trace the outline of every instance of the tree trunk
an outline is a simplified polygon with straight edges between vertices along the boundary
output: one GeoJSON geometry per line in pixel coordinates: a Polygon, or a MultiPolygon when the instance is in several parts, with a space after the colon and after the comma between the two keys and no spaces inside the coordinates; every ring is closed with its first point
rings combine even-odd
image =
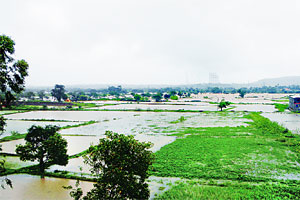
{"type": "Polygon", "coordinates": [[[43,158],[41,158],[40,161],[40,165],[39,166],[41,178],[44,178],[45,164],[43,158]]]}

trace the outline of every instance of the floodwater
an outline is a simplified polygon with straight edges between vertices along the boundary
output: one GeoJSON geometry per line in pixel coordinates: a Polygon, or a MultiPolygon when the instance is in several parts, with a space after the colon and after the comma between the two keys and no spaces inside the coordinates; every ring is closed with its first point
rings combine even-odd
{"type": "Polygon", "coordinates": [[[235,108],[231,110],[237,111],[241,111],[258,112],[273,112],[277,111],[277,108],[276,110],[274,105],[255,104],[250,104],[246,105],[240,104],[234,104],[235,108]]]}
{"type": "Polygon", "coordinates": [[[222,99],[235,103],[261,103],[259,104],[268,103],[273,103],[275,102],[271,100],[278,100],[284,98],[288,96],[288,94],[278,94],[258,93],[260,94],[254,93],[250,93],[246,94],[244,98],[240,98],[239,95],[240,94],[216,94],[209,93],[205,93],[196,95],[191,96],[194,98],[186,99],[184,100],[193,100],[197,99],[201,101],[209,101],[218,102],[222,100],[222,99]]]}
{"type": "Polygon", "coordinates": [[[287,128],[293,132],[293,133],[300,134],[300,114],[290,113],[262,113],[261,115],[265,117],[270,119],[271,121],[275,121],[279,123],[281,125],[287,128]]]}
{"type": "MultiPolygon", "coordinates": [[[[10,136],[12,131],[16,131],[19,133],[26,133],[29,128],[33,125],[39,126],[54,125],[62,127],[63,126],[79,124],[79,122],[61,122],[43,121],[33,121],[15,120],[6,120],[6,123],[5,130],[1,136],[0,137],[10,136]]],[[[7,115],[6,117],[8,117],[7,115]]]]}
{"type": "Polygon", "coordinates": [[[82,121],[97,120],[99,123],[89,125],[75,128],[61,130],[60,133],[65,134],[71,134],[94,135],[100,136],[104,134],[107,129],[118,133],[129,134],[155,134],[164,132],[166,134],[170,131],[183,127],[197,127],[220,126],[232,126],[247,125],[243,123],[249,120],[241,118],[244,114],[231,112],[205,113],[189,113],[167,112],[137,112],[129,111],[125,112],[119,111],[33,111],[35,112],[22,113],[9,115],[9,119],[21,119],[19,118],[38,119],[42,118],[47,119],[65,120],[74,121],[82,121]],[[187,120],[179,123],[170,123],[180,119],[178,118],[183,117],[187,120]]]}
{"type": "MultiPolygon", "coordinates": [[[[1,189],[1,199],[10,200],[54,200],[52,199],[64,200],[73,199],[69,195],[70,191],[63,188],[63,186],[68,186],[70,185],[74,187],[76,182],[76,180],[65,179],[59,178],[46,177],[42,179],[38,176],[29,175],[21,174],[17,174],[15,175],[9,175],[8,178],[12,181],[13,185],[12,189],[7,186],[6,189],[1,189]]],[[[81,181],[80,186],[85,194],[89,190],[93,187],[93,182],[81,181]]]]}
{"type": "MultiPolygon", "coordinates": [[[[46,177],[42,180],[39,176],[20,174],[15,175],[9,175],[8,178],[12,181],[13,185],[12,189],[7,186],[6,189],[2,189],[1,194],[1,199],[10,200],[51,200],[55,199],[60,200],[67,200],[72,199],[69,194],[70,190],[63,189],[63,186],[67,186],[71,185],[73,187],[75,186],[76,180],[67,179],[50,177],[46,177]]],[[[150,199],[154,199],[156,193],[161,193],[169,189],[172,184],[175,184],[175,182],[181,180],[180,178],[166,178],[154,177],[150,177],[147,181],[149,185],[150,193],[150,199]],[[160,189],[162,187],[165,189],[160,189]]],[[[80,181],[80,188],[82,188],[84,195],[93,188],[93,182],[84,181],[80,181]]]]}
{"type": "Polygon", "coordinates": [[[57,165],[53,165],[46,171],[52,171],[52,172],[56,170],[65,171],[67,171],[75,173],[91,173],[90,171],[91,167],[88,165],[84,163],[84,159],[81,157],[77,157],[79,158],[74,158],[69,160],[68,164],[65,166],[57,165]]]}
{"type": "Polygon", "coordinates": [[[104,134],[106,130],[110,130],[118,133],[127,134],[167,134],[179,128],[186,127],[198,127],[221,126],[232,126],[247,125],[243,122],[249,121],[249,120],[241,118],[242,114],[239,113],[229,112],[223,115],[223,113],[212,113],[208,114],[204,113],[172,113],[168,112],[164,113],[160,112],[155,113],[145,112],[117,112],[111,111],[107,112],[103,112],[93,111],[99,113],[99,118],[102,117],[102,121],[98,123],[86,126],[75,128],[61,130],[60,133],[65,134],[72,134],[95,135],[99,136],[104,134]],[[184,117],[186,120],[182,122],[172,123],[179,119],[180,117],[184,117]]]}
{"type": "Polygon", "coordinates": [[[201,104],[174,104],[168,103],[170,104],[164,103],[138,103],[140,104],[134,103],[122,104],[106,106],[103,106],[98,109],[103,110],[139,110],[137,109],[144,110],[190,110],[209,111],[217,111],[218,109],[217,105],[205,103],[201,102],[201,104]]]}

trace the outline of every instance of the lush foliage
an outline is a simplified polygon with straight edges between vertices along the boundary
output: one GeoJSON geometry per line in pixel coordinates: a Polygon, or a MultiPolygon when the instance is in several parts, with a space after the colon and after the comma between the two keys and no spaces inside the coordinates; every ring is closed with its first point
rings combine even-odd
{"type": "Polygon", "coordinates": [[[286,174],[298,174],[298,168],[293,164],[295,160],[299,160],[298,155],[299,150],[297,149],[299,142],[299,137],[291,135],[289,131],[275,123],[257,114],[252,114],[247,116],[255,121],[250,126],[244,127],[221,127],[199,128],[182,128],[176,135],[185,135],[187,137],[179,138],[174,142],[163,147],[156,154],[156,161],[153,165],[151,172],[154,176],[193,178],[238,180],[255,181],[264,181],[273,180],[286,174]]]}
{"type": "Polygon", "coordinates": [[[20,157],[20,160],[24,161],[28,160],[33,161],[37,160],[39,163],[39,167],[42,178],[44,175],[45,168],[50,164],[66,165],[68,163],[67,146],[67,141],[60,136],[57,132],[60,127],[48,125],[44,128],[40,126],[33,126],[28,129],[28,133],[25,138],[25,145],[17,145],[16,152],[20,157]]]}
{"type": "Polygon", "coordinates": [[[0,87],[1,91],[0,96],[0,109],[2,106],[9,107],[15,99],[15,95],[23,91],[25,86],[25,77],[29,74],[27,73],[28,65],[25,60],[20,60],[16,61],[13,57],[15,50],[14,46],[15,44],[13,40],[9,37],[4,35],[0,35],[0,87]]]}
{"type": "Polygon", "coordinates": [[[205,185],[201,185],[196,182],[191,181],[186,183],[180,183],[164,193],[156,199],[300,199],[300,189],[296,185],[292,186],[272,184],[263,184],[257,185],[243,184],[227,184],[205,185]]]}
{"type": "MultiPolygon", "coordinates": [[[[151,147],[151,143],[139,142],[132,136],[127,136],[107,131],[106,134],[107,138],[100,139],[99,144],[95,146],[91,146],[89,155],[86,157],[86,161],[92,168],[91,172],[99,177],[96,184],[94,184],[94,187],[83,199],[145,199],[149,198],[149,192],[148,185],[146,182],[148,175],[147,171],[153,160],[153,156],[151,151],[147,150],[151,147]]],[[[77,190],[73,190],[71,195],[77,200],[81,194],[81,190],[79,187],[77,190]]]]}
{"type": "Polygon", "coordinates": [[[287,108],[288,110],[289,105],[287,104],[282,104],[276,103],[274,104],[276,109],[278,109],[279,112],[284,112],[287,108]]]}
{"type": "Polygon", "coordinates": [[[67,91],[65,91],[65,87],[64,85],[60,85],[56,84],[54,88],[54,89],[51,90],[51,95],[57,99],[57,101],[61,102],[62,99],[65,100],[67,99],[67,96],[65,92],[67,91]]]}
{"type": "Polygon", "coordinates": [[[226,108],[229,104],[230,106],[230,102],[222,100],[218,105],[218,106],[221,110],[222,112],[223,108],[226,108]]]}
{"type": "Polygon", "coordinates": [[[162,94],[161,93],[157,93],[153,95],[152,98],[155,99],[156,102],[160,102],[162,99],[162,94]]]}
{"type": "Polygon", "coordinates": [[[237,92],[238,92],[240,97],[243,98],[244,98],[245,94],[246,94],[246,90],[242,89],[238,89],[237,92]]]}

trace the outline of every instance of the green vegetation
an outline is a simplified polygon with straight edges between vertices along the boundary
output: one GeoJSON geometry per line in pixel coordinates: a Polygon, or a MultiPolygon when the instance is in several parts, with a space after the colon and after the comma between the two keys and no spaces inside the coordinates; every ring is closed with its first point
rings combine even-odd
{"type": "Polygon", "coordinates": [[[29,66],[25,60],[19,60],[15,61],[14,55],[15,51],[15,42],[9,37],[5,35],[0,35],[0,78],[1,82],[0,93],[0,110],[3,107],[10,107],[12,103],[16,100],[16,95],[21,93],[25,87],[25,77],[29,75],[27,71],[29,66]]]}
{"type": "Polygon", "coordinates": [[[0,143],[3,142],[11,141],[14,140],[21,139],[25,138],[26,134],[16,134],[18,135],[13,135],[4,137],[0,139],[0,143]]]}
{"type": "MultiPolygon", "coordinates": [[[[88,192],[84,199],[145,199],[149,198],[149,192],[148,185],[145,180],[149,176],[147,172],[149,166],[151,165],[153,158],[152,152],[148,150],[151,146],[151,142],[137,142],[132,135],[128,136],[108,131],[104,134],[108,137],[99,140],[99,144],[89,148],[89,153],[85,160],[92,168],[91,172],[98,177],[97,182],[92,190],[88,192]]],[[[71,196],[76,199],[80,199],[82,195],[82,188],[78,188],[71,191],[71,196]]]]}
{"type": "Polygon", "coordinates": [[[222,112],[223,108],[225,108],[230,105],[230,102],[228,101],[223,100],[218,104],[218,108],[220,108],[222,112]]]}
{"type": "Polygon", "coordinates": [[[169,98],[172,100],[178,100],[178,96],[174,95],[169,98]]]}
{"type": "Polygon", "coordinates": [[[292,135],[290,131],[267,119],[261,116],[257,113],[251,113],[246,117],[253,120],[248,127],[241,126],[239,127],[219,127],[197,128],[184,128],[175,133],[176,136],[186,136],[179,138],[174,142],[163,147],[159,151],[155,153],[156,159],[150,174],[157,176],[168,177],[194,178],[235,180],[254,181],[278,181],[277,179],[288,174],[298,174],[298,168],[294,163],[299,160],[299,136],[292,135]]]}
{"type": "Polygon", "coordinates": [[[68,163],[67,146],[67,141],[60,136],[57,132],[60,127],[48,125],[44,128],[40,126],[33,126],[28,129],[28,133],[25,138],[25,145],[17,145],[16,152],[20,157],[20,161],[35,161],[35,160],[39,162],[39,170],[41,177],[44,177],[44,172],[47,165],[52,164],[64,165],[64,166],[68,163]]]}
{"type": "Polygon", "coordinates": [[[205,185],[201,185],[194,181],[192,181],[185,183],[180,183],[164,193],[155,199],[300,199],[300,189],[297,185],[271,184],[262,184],[258,185],[244,184],[227,184],[205,185]]]}
{"type": "Polygon", "coordinates": [[[278,102],[289,102],[289,99],[275,99],[277,100],[273,100],[271,101],[278,102]]]}
{"type": "Polygon", "coordinates": [[[288,104],[280,104],[276,103],[274,104],[276,109],[278,109],[279,112],[283,112],[290,107],[289,106],[288,104]]]}
{"type": "Polygon", "coordinates": [[[65,86],[63,85],[56,84],[54,88],[54,89],[51,90],[51,95],[55,98],[56,98],[58,102],[61,102],[62,99],[65,100],[67,99],[67,95],[65,94],[66,90],[65,92],[65,86]]]}
{"type": "Polygon", "coordinates": [[[83,123],[73,125],[69,125],[59,128],[62,129],[66,129],[73,128],[77,127],[90,125],[93,124],[98,123],[98,121],[90,120],[92,121],[88,121],[83,123]]]}
{"type": "Polygon", "coordinates": [[[174,124],[183,122],[187,120],[184,116],[182,116],[177,120],[169,122],[173,124],[174,124]]]}

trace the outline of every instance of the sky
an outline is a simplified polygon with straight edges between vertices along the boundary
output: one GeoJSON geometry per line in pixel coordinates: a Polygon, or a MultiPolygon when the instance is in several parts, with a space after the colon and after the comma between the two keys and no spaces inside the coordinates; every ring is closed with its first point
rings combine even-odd
{"type": "Polygon", "coordinates": [[[209,73],[216,73],[221,83],[246,83],[256,81],[260,79],[300,75],[300,0],[294,0],[183,0],[88,0],[84,1],[74,0],[1,0],[0,25],[0,33],[11,37],[15,42],[15,59],[25,59],[29,64],[29,75],[26,79],[26,86],[42,86],[58,84],[70,85],[75,84],[184,84],[205,83],[209,82],[209,73]]]}

